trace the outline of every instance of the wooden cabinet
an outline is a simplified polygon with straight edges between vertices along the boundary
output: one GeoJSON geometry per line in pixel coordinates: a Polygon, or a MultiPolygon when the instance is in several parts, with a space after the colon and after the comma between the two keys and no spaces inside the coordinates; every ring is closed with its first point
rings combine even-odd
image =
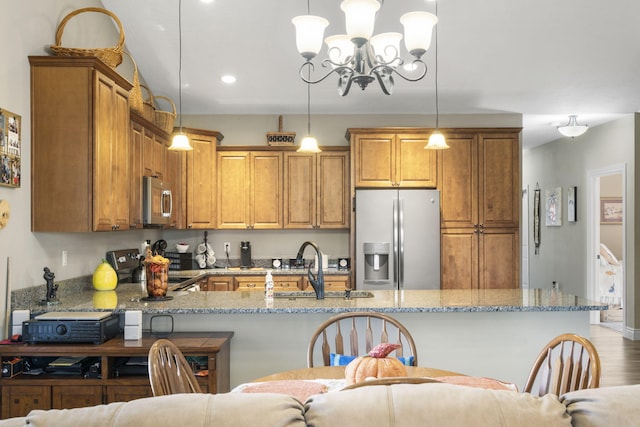
{"type": "Polygon", "coordinates": [[[130,117],[130,186],[130,228],[143,228],[142,207],[142,177],[147,176],[155,176],[169,183],[173,198],[172,222],[166,228],[172,228],[176,226],[178,210],[179,192],[182,180],[172,155],[178,155],[181,153],[171,152],[167,150],[169,134],[133,111],[130,117]]]}
{"type": "MultiPolygon", "coordinates": [[[[264,292],[265,284],[265,275],[253,276],[246,276],[235,276],[234,280],[235,282],[235,291],[260,291],[264,292]]],[[[288,275],[273,275],[274,285],[274,292],[293,291],[298,291],[302,290],[302,276],[288,275]]]]}
{"type": "Polygon", "coordinates": [[[223,276],[211,275],[199,282],[200,290],[203,291],[234,291],[234,280],[233,276],[223,276]]]}
{"type": "Polygon", "coordinates": [[[218,143],[224,137],[219,132],[187,128],[183,128],[194,150],[186,152],[185,167],[185,191],[183,203],[185,207],[187,229],[214,229],[216,224],[216,152],[218,143]]]}
{"type": "Polygon", "coordinates": [[[172,211],[169,224],[164,227],[182,229],[186,228],[185,222],[186,222],[184,198],[186,184],[183,173],[186,155],[183,151],[165,150],[165,178],[169,185],[172,192],[172,211]]]}
{"type": "Polygon", "coordinates": [[[29,59],[31,65],[32,147],[31,157],[32,179],[32,230],[46,232],[74,232],[124,230],[129,229],[129,196],[130,186],[129,163],[129,139],[130,129],[128,97],[131,84],[98,59],[90,57],[31,57],[29,59]]]}
{"type": "MultiPolygon", "coordinates": [[[[157,338],[148,334],[143,334],[143,338],[132,345],[121,337],[112,339],[100,345],[86,344],[47,344],[0,346],[0,354],[1,358],[19,356],[24,358],[39,357],[86,356],[95,358],[99,361],[101,377],[85,378],[81,375],[45,374],[31,376],[22,374],[12,378],[0,377],[1,419],[24,416],[33,409],[62,409],[131,400],[152,395],[147,373],[140,375],[118,376],[116,367],[121,358],[136,357],[147,357],[150,347],[157,338]]],[[[201,369],[208,369],[208,376],[198,378],[202,391],[211,393],[228,392],[230,388],[230,341],[234,332],[225,332],[195,333],[172,333],[168,338],[176,344],[185,356],[205,356],[207,365],[201,369]]]]}
{"type": "Polygon", "coordinates": [[[219,151],[217,157],[217,229],[267,229],[282,228],[282,198],[283,156],[282,152],[270,151],[219,151]]]}
{"type": "Polygon", "coordinates": [[[441,289],[466,289],[517,288],[519,284],[519,222],[520,212],[519,129],[462,130],[458,129],[446,133],[447,141],[451,148],[438,152],[438,187],[441,191],[441,289]]]}
{"type": "Polygon", "coordinates": [[[428,143],[428,138],[433,130],[423,129],[384,128],[386,129],[348,129],[346,138],[350,140],[352,154],[352,166],[354,170],[354,187],[372,187],[435,188],[437,179],[436,154],[434,150],[425,150],[424,146],[428,143]]]}
{"type": "MultiPolygon", "coordinates": [[[[343,291],[350,288],[350,275],[324,275],[324,279],[325,291],[343,291]]],[[[313,288],[308,279],[307,276],[303,276],[303,282],[302,289],[308,291],[312,291],[313,288]]]]}
{"type": "Polygon", "coordinates": [[[344,150],[334,150],[323,148],[322,153],[312,154],[306,154],[294,152],[284,152],[284,228],[296,229],[321,228],[328,228],[341,229],[349,228],[349,177],[349,152],[344,150]]]}

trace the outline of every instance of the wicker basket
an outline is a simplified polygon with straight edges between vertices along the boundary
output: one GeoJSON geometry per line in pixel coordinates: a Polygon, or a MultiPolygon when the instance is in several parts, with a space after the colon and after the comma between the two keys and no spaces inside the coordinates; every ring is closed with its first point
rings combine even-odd
{"type": "Polygon", "coordinates": [[[129,94],[129,106],[131,110],[136,112],[141,115],[144,115],[144,103],[142,95],[141,85],[139,79],[138,67],[135,61],[132,56],[129,52],[124,51],[123,53],[127,55],[131,60],[134,66],[134,71],[133,75],[132,88],[129,94]]]}
{"type": "Polygon", "coordinates": [[[143,98],[143,117],[151,122],[155,122],[155,110],[153,94],[149,88],[141,83],[140,87],[147,92],[148,96],[147,98],[143,98]]]}
{"type": "Polygon", "coordinates": [[[56,33],[55,44],[50,46],[51,50],[58,56],[81,56],[79,57],[93,56],[97,57],[111,67],[115,68],[122,63],[122,55],[125,38],[124,30],[121,22],[117,16],[108,10],[100,8],[90,7],[76,10],[68,14],[59,24],[56,33]],[[74,48],[61,46],[61,40],[65,25],[72,17],[85,12],[97,12],[106,14],[112,18],[117,24],[119,31],[119,40],[115,46],[104,48],[74,48]]]}
{"type": "Polygon", "coordinates": [[[268,145],[273,146],[285,146],[294,144],[295,140],[296,132],[283,132],[283,117],[281,114],[279,117],[279,132],[267,132],[267,139],[268,145]]]}
{"type": "Polygon", "coordinates": [[[176,109],[175,105],[171,99],[167,97],[163,96],[153,96],[154,103],[159,99],[167,100],[170,103],[172,110],[171,112],[157,109],[155,111],[155,124],[166,132],[168,133],[172,133],[174,127],[174,123],[176,116],[176,109]]]}

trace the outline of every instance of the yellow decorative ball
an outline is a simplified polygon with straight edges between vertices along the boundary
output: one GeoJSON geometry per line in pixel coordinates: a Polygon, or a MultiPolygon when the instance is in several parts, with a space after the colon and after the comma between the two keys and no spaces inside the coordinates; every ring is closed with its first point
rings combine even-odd
{"type": "Polygon", "coordinates": [[[93,274],[92,281],[94,288],[99,291],[111,291],[115,289],[117,285],[118,281],[117,273],[106,260],[102,260],[102,261],[95,270],[93,274]]]}
{"type": "Polygon", "coordinates": [[[112,290],[110,291],[98,291],[94,292],[93,299],[93,304],[94,308],[99,309],[114,309],[117,305],[118,299],[116,291],[112,290]]]}

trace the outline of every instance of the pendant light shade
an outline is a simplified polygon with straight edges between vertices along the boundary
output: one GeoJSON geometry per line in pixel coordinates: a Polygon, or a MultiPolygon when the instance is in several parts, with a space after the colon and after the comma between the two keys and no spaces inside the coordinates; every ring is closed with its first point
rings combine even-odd
{"type": "Polygon", "coordinates": [[[437,129],[436,129],[429,138],[428,143],[424,148],[427,149],[446,149],[450,148],[446,142],[444,135],[437,129]]]}
{"type": "Polygon", "coordinates": [[[179,132],[174,134],[171,145],[168,149],[178,151],[187,151],[192,150],[189,140],[186,134],[182,132],[179,132]]]}
{"type": "Polygon", "coordinates": [[[577,115],[569,115],[569,121],[566,125],[557,127],[559,132],[563,135],[567,137],[574,138],[583,135],[588,129],[588,125],[579,125],[577,122],[577,115]]]}
{"type": "Polygon", "coordinates": [[[303,15],[292,18],[292,22],[296,29],[296,45],[299,52],[305,59],[310,60],[314,58],[318,54],[322,47],[325,28],[329,25],[329,21],[321,17],[309,15],[303,15]]]}
{"type": "Polygon", "coordinates": [[[300,147],[296,152],[305,153],[317,153],[322,152],[318,145],[316,138],[312,136],[307,136],[302,139],[300,147]]]}
{"type": "Polygon", "coordinates": [[[179,39],[179,95],[179,132],[175,133],[172,139],[172,143],[168,149],[175,151],[191,151],[193,149],[186,134],[182,130],[182,45],[181,6],[182,0],[180,0],[179,3],[178,19],[179,39]]]}
{"type": "MultiPolygon", "coordinates": [[[[446,142],[444,135],[439,131],[439,109],[438,76],[438,31],[436,27],[435,36],[435,74],[434,72],[435,79],[435,92],[436,114],[436,128],[429,138],[427,145],[425,145],[424,149],[432,149],[441,150],[450,148],[446,142]]],[[[436,15],[435,20],[437,23],[437,0],[436,3],[436,15]]]]}

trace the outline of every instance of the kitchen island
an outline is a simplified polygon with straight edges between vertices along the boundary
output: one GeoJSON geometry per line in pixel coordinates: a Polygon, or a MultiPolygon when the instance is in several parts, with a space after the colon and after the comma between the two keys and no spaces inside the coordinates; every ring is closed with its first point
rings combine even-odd
{"type": "Polygon", "coordinates": [[[589,337],[589,312],[607,307],[570,294],[542,289],[516,290],[475,290],[372,291],[368,294],[353,292],[354,297],[346,299],[343,295],[317,300],[312,297],[299,297],[304,294],[277,294],[273,302],[265,302],[262,292],[194,292],[186,291],[172,292],[173,300],[148,302],[140,300],[144,296],[139,284],[123,283],[112,293],[108,306],[100,299],[104,294],[93,291],[90,284],[81,289],[61,291],[57,305],[42,305],[34,295],[15,295],[14,308],[31,309],[32,316],[47,311],[84,311],[107,310],[119,313],[129,310],[142,310],[146,328],[151,317],[160,313],[173,316],[175,331],[235,331],[231,351],[231,387],[276,372],[305,367],[308,341],[319,324],[335,313],[370,310],[387,313],[399,319],[411,331],[418,349],[421,365],[478,376],[487,376],[514,383],[522,388],[529,370],[541,348],[554,336],[570,332],[589,337]]]}

